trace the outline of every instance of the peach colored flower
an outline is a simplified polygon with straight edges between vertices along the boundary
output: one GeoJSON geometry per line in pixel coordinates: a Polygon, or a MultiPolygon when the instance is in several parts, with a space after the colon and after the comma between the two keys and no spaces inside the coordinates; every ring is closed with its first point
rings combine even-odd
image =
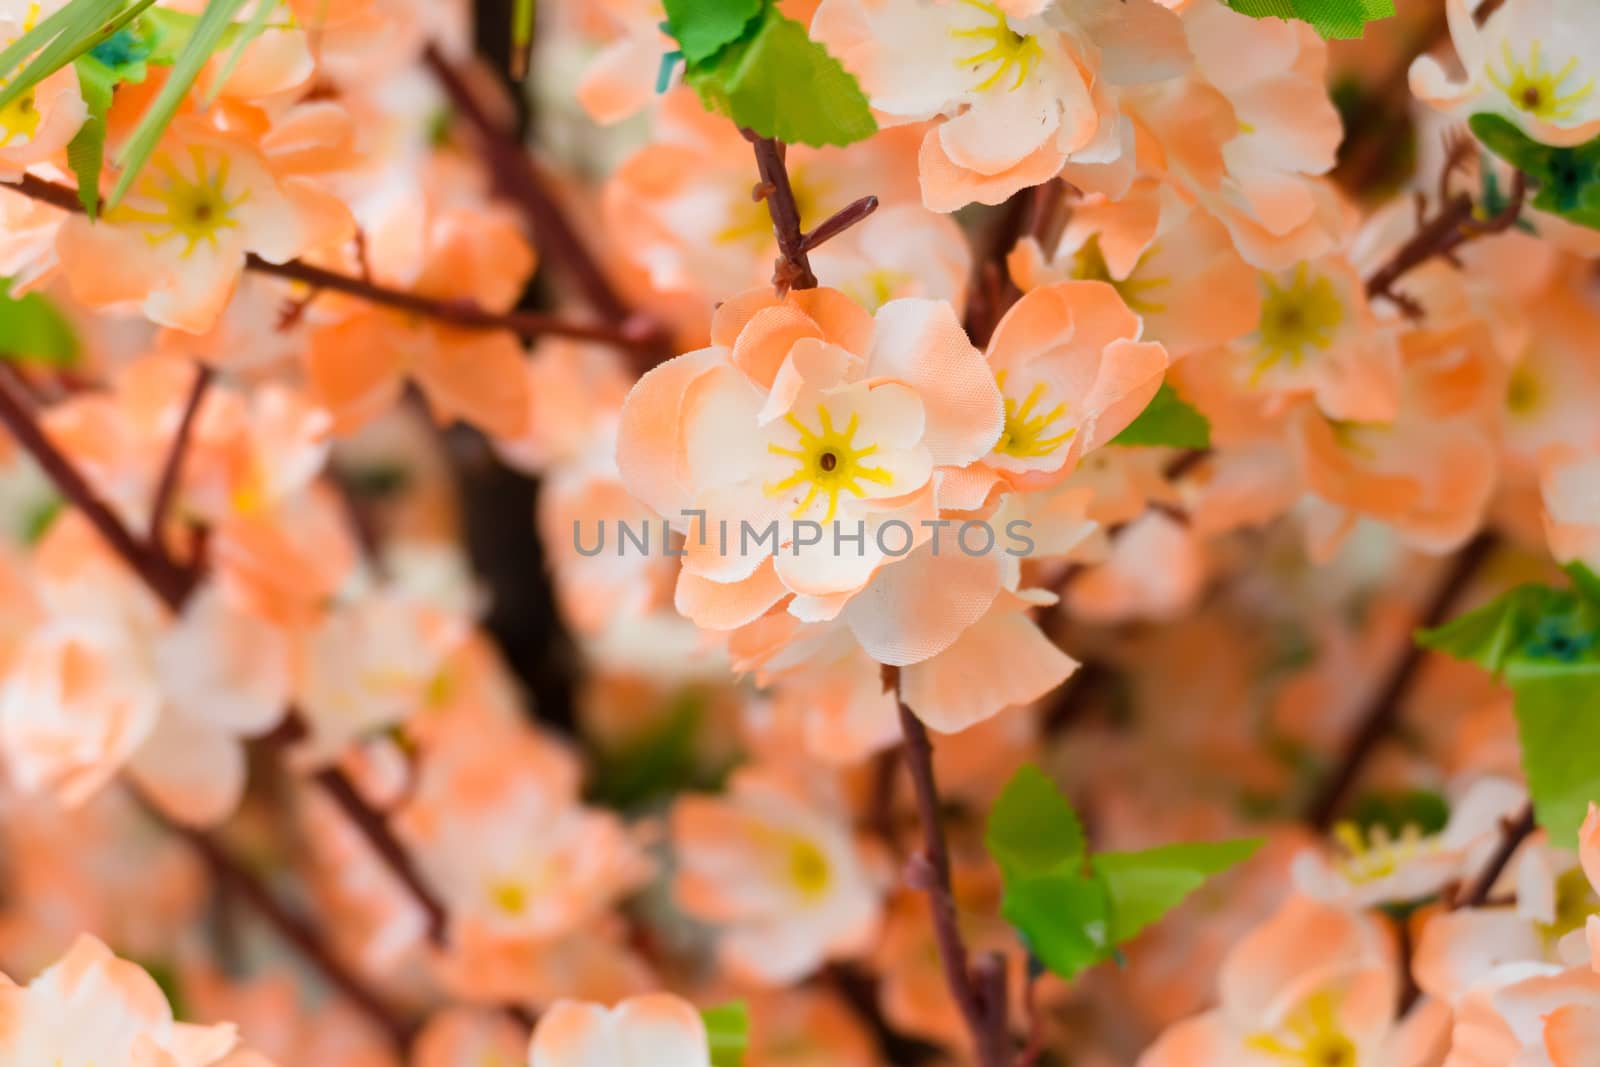
{"type": "Polygon", "coordinates": [[[673,885],[675,900],[692,917],[717,928],[719,958],[732,974],[766,985],[788,985],[817,969],[824,961],[860,953],[870,945],[880,918],[882,880],[854,840],[847,822],[792,776],[769,768],[745,767],[736,773],[726,798],[684,796],[674,803],[671,834],[678,868],[673,885]]]}
{"type": "MultiPolygon", "coordinates": [[[[69,63],[49,75],[0,110],[0,182],[16,182],[31,165],[64,162],[66,148],[87,118],[87,109],[80,92],[75,67],[69,63]]],[[[21,16],[9,10],[0,14],[0,46],[7,46],[35,27],[41,16],[40,4],[31,3],[22,8],[21,16]]]]}
{"type": "Polygon", "coordinates": [[[660,993],[633,997],[611,1008],[565,1000],[554,1005],[541,1017],[528,1053],[528,1067],[589,1067],[603,1063],[620,1067],[710,1067],[710,1054],[705,1026],[698,1012],[690,1004],[670,994],[660,993]]]}

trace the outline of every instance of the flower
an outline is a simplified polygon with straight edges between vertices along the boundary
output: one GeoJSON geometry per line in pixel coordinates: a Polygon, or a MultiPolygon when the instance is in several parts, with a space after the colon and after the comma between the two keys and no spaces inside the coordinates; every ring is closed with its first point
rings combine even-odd
{"type": "Polygon", "coordinates": [[[685,1001],[669,994],[651,994],[630,998],[612,1008],[566,1000],[554,1004],[540,1019],[529,1049],[528,1067],[589,1067],[600,1063],[615,1067],[711,1067],[706,1028],[698,1012],[685,1001]]]}

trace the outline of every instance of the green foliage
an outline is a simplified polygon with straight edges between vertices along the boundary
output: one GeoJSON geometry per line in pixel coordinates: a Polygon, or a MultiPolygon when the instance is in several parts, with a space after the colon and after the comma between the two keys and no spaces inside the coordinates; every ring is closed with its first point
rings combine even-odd
{"type": "Polygon", "coordinates": [[[1479,665],[1503,678],[1512,690],[1524,771],[1539,821],[1558,845],[1572,848],[1590,801],[1600,801],[1600,761],[1593,757],[1600,748],[1600,585],[1600,580],[1579,563],[1567,568],[1574,584],[1569,590],[1526,584],[1436,629],[1418,634],[1419,644],[1479,665]]]}
{"type": "Polygon", "coordinates": [[[40,364],[55,367],[66,367],[76,362],[80,352],[79,340],[72,326],[52,302],[40,293],[30,293],[16,299],[9,295],[11,280],[0,278],[0,357],[17,362],[40,364]]]}
{"type": "Polygon", "coordinates": [[[1366,23],[1394,16],[1396,12],[1393,0],[1226,0],[1229,7],[1243,14],[1258,18],[1271,17],[1300,20],[1311,24],[1322,37],[1343,39],[1363,37],[1366,23]]]}
{"type": "Polygon", "coordinates": [[[107,114],[113,99],[117,78],[113,71],[90,54],[76,60],[80,89],[87,108],[87,118],[67,148],[68,164],[77,181],[79,200],[91,220],[97,218],[99,203],[99,183],[104,161],[104,146],[107,130],[107,114]]]}
{"type": "Polygon", "coordinates": [[[1508,119],[1492,113],[1479,113],[1469,119],[1471,131],[1489,151],[1521,170],[1536,188],[1531,204],[1537,209],[1587,227],[1600,229],[1600,138],[1572,147],[1552,147],[1534,140],[1508,119]]]}
{"type": "Polygon", "coordinates": [[[1002,914],[1019,932],[1035,957],[1054,973],[1068,978],[1116,954],[1117,947],[1163,916],[1214,875],[1249,857],[1260,844],[1256,840],[1171,845],[1142,851],[1088,854],[1081,824],[1069,802],[1038,768],[1027,764],[1017,771],[996,801],[987,825],[986,844],[1001,870],[1004,884],[1002,914]]]}
{"type": "Polygon", "coordinates": [[[1184,400],[1170,385],[1163,383],[1146,408],[1112,440],[1112,444],[1128,446],[1159,446],[1181,448],[1205,448],[1210,446],[1210,424],[1204,415],[1184,400]]]}
{"type": "Polygon", "coordinates": [[[0,53],[0,78],[8,79],[0,90],[0,110],[5,108],[32,89],[47,77],[112,39],[156,1],[140,0],[125,8],[126,0],[73,0],[0,53]],[[19,73],[11,74],[28,54],[34,56],[19,73]],[[53,31],[40,34],[53,24],[53,31]],[[56,16],[66,16],[59,23],[56,16]]]}
{"type": "Polygon", "coordinates": [[[744,38],[753,21],[764,12],[763,0],[665,0],[664,5],[667,18],[667,30],[678,42],[681,53],[690,64],[697,64],[709,59],[724,47],[744,38]]]}
{"type": "Polygon", "coordinates": [[[692,687],[679,693],[657,723],[637,737],[613,749],[598,751],[587,797],[594,803],[624,811],[640,809],[688,788],[716,788],[722,775],[718,770],[703,768],[697,756],[697,743],[706,720],[707,700],[705,693],[692,687]]]}
{"type": "Polygon", "coordinates": [[[1358,798],[1352,808],[1350,819],[1364,831],[1380,826],[1396,837],[1408,827],[1414,827],[1425,835],[1439,833],[1448,822],[1449,810],[1444,797],[1436,792],[1425,790],[1411,790],[1401,792],[1379,793],[1367,793],[1358,798]]]}
{"type": "Polygon", "coordinates": [[[168,78],[119,153],[117,161],[122,170],[107,202],[108,208],[116,205],[132,185],[167,129],[186,95],[213,54],[226,44],[230,33],[240,33],[232,21],[247,0],[210,0],[176,57],[168,78]]]}
{"type": "Polygon", "coordinates": [[[871,135],[877,128],[866,99],[854,77],[818,43],[810,39],[803,25],[780,14],[772,0],[669,0],[666,28],[676,39],[687,62],[685,81],[697,90],[706,106],[761,136],[816,146],[849,144],[871,135]]]}
{"type": "Polygon", "coordinates": [[[747,1007],[741,1000],[703,1009],[701,1015],[707,1030],[711,1067],[741,1067],[748,1044],[749,1019],[747,1007]]]}

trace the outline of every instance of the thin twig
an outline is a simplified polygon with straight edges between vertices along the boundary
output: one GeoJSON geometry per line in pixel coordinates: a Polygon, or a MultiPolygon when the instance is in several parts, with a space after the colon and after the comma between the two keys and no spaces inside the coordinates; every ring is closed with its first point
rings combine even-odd
{"type": "Polygon", "coordinates": [[[1536,825],[1534,808],[1530,802],[1516,818],[1501,820],[1501,842],[1469,889],[1457,898],[1453,907],[1480,907],[1488,903],[1492,890],[1520,846],[1533,832],[1536,825]]]}
{"type": "Polygon", "coordinates": [[[36,418],[25,387],[10,362],[0,361],[0,420],[44,472],[64,498],[81,513],[107,543],[172,611],[179,611],[198,580],[197,573],[170,558],[158,545],[135,537],[119,516],[107,505],[76,466],[51,441],[36,418]]]}
{"type": "Polygon", "coordinates": [[[791,289],[808,289],[817,287],[818,281],[809,264],[804,231],[786,165],[786,146],[772,138],[761,137],[745,128],[742,132],[753,146],[761,181],[752,194],[757,200],[765,200],[773,225],[780,253],[774,267],[773,284],[780,296],[791,289]]]}
{"type": "Polygon", "coordinates": [[[926,893],[947,984],[968,1028],[979,1067],[1011,1067],[1013,1051],[1007,1027],[1005,961],[987,953],[973,965],[961,933],[952,884],[950,861],[942,822],[932,760],[932,747],[925,727],[900,697],[899,668],[884,667],[884,686],[895,691],[904,741],[904,761],[912,782],[923,835],[923,846],[907,865],[908,883],[926,893]]]}
{"type": "Polygon", "coordinates": [[[814,229],[804,234],[801,243],[802,251],[808,253],[865,219],[875,212],[879,205],[877,196],[869,195],[855,200],[826,219],[814,229]]]}
{"type": "Polygon", "coordinates": [[[181,482],[183,466],[192,437],[198,411],[215,377],[215,369],[207,363],[196,363],[195,377],[159,479],[150,512],[148,539],[152,544],[161,545],[162,533],[181,482]]]}
{"type": "MultiPolygon", "coordinates": [[[[1424,663],[1427,651],[1408,636],[1407,647],[1390,672],[1384,685],[1373,695],[1334,770],[1313,797],[1306,811],[1306,821],[1320,831],[1331,826],[1351,788],[1355,785],[1369,757],[1397,723],[1404,702],[1424,663]]],[[[1433,628],[1446,621],[1496,548],[1497,538],[1490,532],[1482,532],[1469,542],[1449,563],[1437,587],[1427,601],[1417,625],[1422,628],[1433,628]]]]}
{"type": "Polygon", "coordinates": [[[358,829],[396,877],[400,880],[427,917],[429,939],[436,945],[443,945],[447,924],[447,911],[427,884],[404,846],[394,835],[382,813],[370,807],[347,777],[336,769],[328,768],[317,772],[313,777],[316,783],[358,829]]]}
{"type": "MultiPolygon", "coordinates": [[[[245,268],[251,272],[303,283],[315,290],[336,291],[378,305],[466,329],[509,331],[526,340],[547,336],[559,336],[605,343],[632,350],[648,349],[660,343],[650,332],[633,319],[618,326],[570,321],[556,316],[524,311],[496,313],[468,300],[444,300],[382,286],[365,279],[344,274],[295,260],[280,264],[268,262],[253,254],[246,257],[245,268]]],[[[30,175],[5,188],[67,211],[82,212],[75,189],[30,175]]]]}
{"type": "Polygon", "coordinates": [[[378,1025],[403,1057],[416,1030],[416,1025],[402,1017],[331,951],[327,934],[288,910],[256,875],[238,860],[210,833],[169,820],[153,804],[135,792],[135,797],[150,817],[187,843],[204,862],[217,884],[246,902],[335,988],[378,1025]]]}
{"type": "MultiPolygon", "coordinates": [[[[489,112],[462,74],[432,43],[424,49],[422,59],[460,114],[476,132],[487,169],[498,190],[519,207],[542,251],[548,252],[552,261],[570,275],[587,302],[605,319],[622,324],[634,316],[574,228],[568,222],[550,183],[524,145],[517,142],[489,112]]],[[[654,330],[642,327],[635,332],[648,337],[654,330]]]]}

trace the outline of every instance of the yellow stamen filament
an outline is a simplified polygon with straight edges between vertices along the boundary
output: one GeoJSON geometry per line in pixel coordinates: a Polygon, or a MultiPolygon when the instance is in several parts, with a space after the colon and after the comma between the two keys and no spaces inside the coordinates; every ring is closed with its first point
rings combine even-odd
{"type": "Polygon", "coordinates": [[[992,17],[994,21],[990,24],[966,29],[950,30],[951,36],[958,38],[969,38],[990,42],[990,48],[958,60],[958,67],[972,66],[975,71],[988,64],[998,65],[974,87],[976,91],[984,91],[996,85],[1012,70],[1016,71],[1015,79],[1008,90],[1019,88],[1026,80],[1033,67],[1042,57],[1043,49],[1033,36],[1020,34],[1011,28],[1004,12],[995,4],[986,0],[961,0],[992,17]]]}
{"type": "Polygon", "coordinates": [[[1337,1016],[1338,1003],[1334,995],[1328,992],[1320,992],[1308,998],[1293,1011],[1279,1030],[1257,1032],[1244,1039],[1247,1047],[1297,1067],[1356,1067],[1358,1051],[1354,1043],[1340,1026],[1337,1016]]]}
{"type": "Polygon", "coordinates": [[[1251,383],[1255,383],[1266,370],[1283,361],[1298,367],[1305,358],[1307,349],[1323,350],[1331,345],[1345,314],[1343,305],[1331,280],[1324,276],[1311,274],[1305,264],[1300,263],[1288,285],[1281,285],[1270,275],[1262,275],[1265,296],[1258,328],[1258,361],[1252,372],[1251,383]]]}
{"type": "Polygon", "coordinates": [[[1004,427],[995,447],[996,451],[1017,458],[1035,458],[1048,455],[1075,436],[1076,428],[1068,428],[1059,434],[1047,435],[1052,424],[1066,416],[1065,403],[1058,403],[1047,411],[1035,414],[1035,410],[1045,397],[1046,389],[1044,382],[1035,383],[1020,403],[1015,398],[1004,395],[1007,371],[999,371],[995,378],[1003,396],[1005,413],[1004,427]]]}
{"type": "Polygon", "coordinates": [[[1505,94],[1513,106],[1524,112],[1546,120],[1561,120],[1573,117],[1579,106],[1591,96],[1596,86],[1593,77],[1563,94],[1562,87],[1576,72],[1579,61],[1576,55],[1557,71],[1552,72],[1545,69],[1538,40],[1532,43],[1526,66],[1517,61],[1509,41],[1504,41],[1501,49],[1507,70],[1502,75],[1489,65],[1487,72],[1490,81],[1505,94]]]}
{"type": "Polygon", "coordinates": [[[778,497],[800,486],[807,486],[807,493],[791,514],[795,519],[803,516],[820,494],[827,494],[828,506],[822,522],[830,522],[836,517],[840,493],[847,492],[858,498],[865,496],[864,482],[885,486],[892,486],[892,475],[884,468],[866,465],[861,462],[878,451],[878,445],[857,446],[853,440],[859,426],[859,415],[853,412],[843,431],[835,429],[830,412],[822,405],[818,405],[820,431],[814,432],[791,413],[784,420],[800,435],[796,448],[790,448],[774,443],[768,445],[769,453],[794,459],[797,465],[793,473],[778,482],[765,484],[764,490],[768,496],[778,497]]]}
{"type": "Polygon", "coordinates": [[[187,259],[202,241],[216,249],[220,232],[238,227],[236,209],[250,197],[248,189],[230,198],[227,191],[231,163],[225,154],[192,144],[188,152],[192,173],[182,171],[169,153],[163,152],[154,157],[152,165],[134,186],[133,195],[106,215],[107,221],[147,225],[146,239],[157,245],[177,236],[186,243],[181,255],[187,259]]]}
{"type": "Polygon", "coordinates": [[[1373,826],[1364,836],[1356,823],[1342,821],[1334,826],[1332,833],[1344,854],[1334,865],[1352,884],[1365,884],[1378,881],[1395,873],[1403,864],[1427,851],[1429,845],[1416,825],[1405,825],[1397,838],[1384,825],[1373,826]]]}
{"type": "Polygon", "coordinates": [[[1138,278],[1138,273],[1154,250],[1150,249],[1143,253],[1125,279],[1114,278],[1103,252],[1098,235],[1091,235],[1073,256],[1072,277],[1078,280],[1100,281],[1111,285],[1131,310],[1142,315],[1158,313],[1165,310],[1165,305],[1147,298],[1150,292],[1166,287],[1170,280],[1165,277],[1138,278]]]}

